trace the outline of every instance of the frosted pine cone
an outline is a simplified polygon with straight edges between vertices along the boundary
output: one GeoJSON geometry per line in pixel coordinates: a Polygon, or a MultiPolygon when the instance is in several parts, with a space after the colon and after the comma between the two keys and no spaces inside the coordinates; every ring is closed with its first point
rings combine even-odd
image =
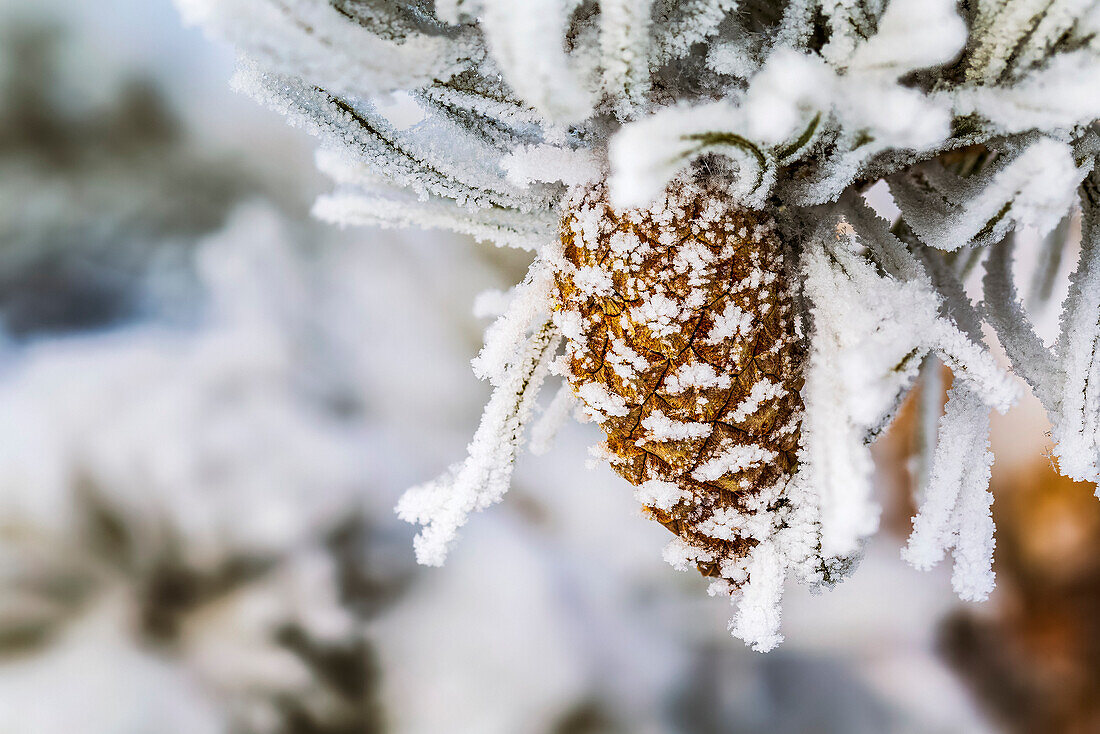
{"type": "Polygon", "coordinates": [[[695,562],[703,575],[744,583],[747,552],[781,526],[786,513],[784,490],[796,469],[801,417],[801,346],[795,330],[789,283],[784,271],[783,248],[772,221],[762,213],[737,208],[718,192],[697,183],[676,183],[648,210],[615,211],[601,186],[574,195],[562,225],[562,244],[554,286],[555,319],[568,340],[568,380],[588,413],[607,432],[606,456],[616,471],[638,487],[636,494],[648,514],[677,535],[667,556],[675,566],[695,562]]]}

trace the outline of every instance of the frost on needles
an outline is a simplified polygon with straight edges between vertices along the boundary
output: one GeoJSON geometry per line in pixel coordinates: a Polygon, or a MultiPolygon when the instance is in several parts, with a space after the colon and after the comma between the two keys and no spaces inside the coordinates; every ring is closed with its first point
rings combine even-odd
{"type": "MultiPolygon", "coordinates": [[[[941,418],[934,400],[924,400],[928,445],[918,512],[904,558],[922,569],[954,556],[953,586],[964,599],[983,599],[993,587],[989,410],[1006,410],[1025,382],[1050,413],[1059,470],[1080,481],[1100,479],[1100,174],[1095,170],[1100,99],[1100,3],[1090,0],[976,0],[960,11],[954,0],[376,0],[177,0],[184,17],[240,50],[237,86],[319,138],[318,164],[336,184],[315,206],[317,216],[336,223],[445,228],[534,253],[529,277],[498,303],[474,372],[494,388],[466,457],[444,477],[408,491],[397,511],[423,528],[415,544],[421,562],[441,564],[469,514],[501,500],[532,422],[533,450],[545,451],[555,429],[571,413],[597,420],[638,414],[637,438],[668,470],[630,477],[648,514],[683,513],[665,557],[677,567],[697,566],[740,604],[730,630],[763,651],[777,643],[783,582],[789,577],[813,585],[839,581],[878,524],[868,445],[888,424],[905,394],[919,381],[936,390],[939,361],[951,368],[955,380],[941,418]],[[737,488],[746,466],[783,459],[740,438],[712,456],[719,437],[707,414],[707,395],[736,399],[731,425],[746,427],[793,389],[803,407],[783,426],[799,443],[780,484],[737,488]],[[735,304],[714,312],[698,298],[722,278],[721,264],[756,257],[755,246],[734,229],[708,250],[686,247],[716,208],[769,222],[777,242],[773,270],[747,280],[756,315],[735,304]],[[1013,279],[1014,233],[1028,227],[1045,237],[1039,295],[1048,298],[1076,216],[1083,238],[1054,345],[1036,335],[1013,279]],[[733,355],[763,319],[777,288],[790,290],[792,304],[782,322],[798,372],[737,387],[733,355]],[[690,339],[699,359],[667,354],[669,376],[657,391],[676,408],[630,403],[628,383],[651,366],[637,346],[706,325],[715,341],[690,339]],[[600,369],[584,377],[570,363],[598,312],[632,338],[602,346],[600,369]],[[562,221],[618,265],[579,267],[561,256],[562,221]],[[901,214],[886,222],[860,196],[876,182],[885,182],[901,214]],[[707,558],[707,531],[739,538],[727,563],[707,558]],[[685,186],[705,188],[692,224],[670,198],[685,186]],[[654,284],[621,312],[607,306],[630,289],[629,273],[654,284]],[[560,284],[575,284],[587,300],[573,310],[561,307],[560,284]],[[543,383],[560,375],[566,384],[545,409],[537,398],[543,383]],[[1011,375],[989,354],[984,326],[1008,354],[1011,375]],[[675,462],[696,454],[729,459],[680,472],[675,462]],[[977,266],[984,267],[980,303],[963,286],[977,266]],[[569,208],[596,192],[607,192],[604,208],[569,208]],[[630,233],[642,221],[654,226],[648,245],[630,233]],[[723,502],[739,509],[712,521],[723,502]]],[[[593,453],[615,463],[618,433],[602,422],[609,439],[593,453]]]]}

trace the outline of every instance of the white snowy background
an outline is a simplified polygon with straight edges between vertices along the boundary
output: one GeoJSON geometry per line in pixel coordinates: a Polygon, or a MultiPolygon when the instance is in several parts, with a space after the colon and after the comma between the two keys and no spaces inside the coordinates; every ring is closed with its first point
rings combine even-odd
{"type": "MultiPolygon", "coordinates": [[[[642,517],[630,489],[606,467],[585,468],[597,428],[569,423],[548,455],[520,457],[514,490],[501,507],[473,518],[445,568],[415,567],[409,528],[391,511],[402,490],[437,474],[463,452],[488,390],[469,371],[485,324],[472,314],[475,294],[515,283],[527,265],[523,255],[446,234],[332,227],[309,220],[309,204],[321,188],[307,137],[228,87],[232,54],[181,25],[169,0],[112,0],[96,3],[0,2],[3,45],[28,28],[58,27],[56,69],[43,94],[81,145],[81,123],[116,104],[128,79],[143,78],[163,97],[182,141],[123,155],[109,146],[80,163],[44,160],[16,137],[0,138],[0,369],[0,732],[98,734],[375,731],[440,734],[980,732],[992,730],[934,650],[937,625],[957,605],[946,569],[922,574],[900,561],[901,538],[884,532],[870,542],[858,575],[821,597],[793,588],[784,609],[785,646],[762,656],[726,634],[727,603],[700,593],[706,582],[672,570],[659,557],[668,531],[642,517]],[[361,679],[335,681],[285,637],[291,627],[314,647],[369,659],[361,679]],[[333,536],[354,527],[357,541],[336,551],[333,536]],[[104,301],[116,304],[97,319],[81,318],[104,301]],[[219,185],[225,194],[187,199],[219,185]]],[[[1041,410],[1027,401],[993,426],[999,471],[1013,471],[1013,455],[1030,455],[1045,427],[1041,410]]],[[[31,78],[28,64],[0,48],[4,78],[31,78]]],[[[22,97],[9,93],[0,103],[0,118],[17,119],[22,97]]]]}

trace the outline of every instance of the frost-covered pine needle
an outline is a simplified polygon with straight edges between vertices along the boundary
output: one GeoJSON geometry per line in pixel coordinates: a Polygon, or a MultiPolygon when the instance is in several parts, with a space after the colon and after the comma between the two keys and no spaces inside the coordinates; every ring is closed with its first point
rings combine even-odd
{"type": "MultiPolygon", "coordinates": [[[[466,459],[441,480],[408,491],[398,512],[424,527],[416,543],[421,561],[438,564],[469,513],[501,499],[559,337],[549,328],[553,274],[545,264],[558,246],[563,208],[591,187],[606,186],[613,206],[649,216],[671,182],[701,178],[720,188],[723,202],[771,217],[790,254],[782,274],[797,289],[798,335],[806,341],[798,472],[785,490],[791,505],[782,521],[758,521],[751,560],[729,573],[747,584],[732,630],[762,650],[776,644],[783,579],[820,583],[840,574],[878,524],[868,444],[886,428],[924,363],[925,407],[938,400],[938,363],[953,371],[951,398],[936,432],[927,409],[924,454],[928,484],[906,557],[923,568],[954,551],[954,586],[963,598],[983,598],[992,586],[988,411],[1008,409],[1025,379],[1050,414],[1059,469],[1070,478],[1097,480],[1100,468],[1100,182],[1095,166],[1100,149],[1100,13],[1092,0],[992,0],[961,5],[953,0],[592,0],[440,0],[435,3],[358,0],[177,0],[186,17],[241,51],[238,86],[320,139],[319,166],[337,185],[314,206],[317,216],[336,223],[444,228],[535,252],[535,264],[490,329],[473,369],[495,387],[466,459]],[[1083,209],[1082,253],[1063,306],[1060,337],[1052,349],[1035,334],[1014,282],[1012,236],[1024,227],[1045,235],[1069,220],[1077,200],[1083,209]],[[899,212],[896,222],[883,220],[861,198],[875,182],[885,182],[899,212]],[[968,272],[985,259],[984,303],[975,304],[964,287],[968,272]],[[985,344],[987,326],[999,336],[1016,374],[1002,368],[985,344]]],[[[592,418],[622,415],[622,397],[593,382],[555,397],[534,432],[532,448],[541,450],[574,401],[592,418]]],[[[705,440],[701,422],[673,423],[651,411],[639,431],[671,441],[705,440]]],[[[1033,292],[1049,298],[1066,240],[1055,235],[1033,292]]],[[[672,301],[658,292],[639,295],[636,313],[656,329],[672,301]]],[[[577,282],[607,297],[614,277],[594,267],[577,282]]],[[[672,544],[666,554],[677,566],[710,562],[689,547],[672,544]]],[[[671,502],[667,487],[641,484],[647,503],[671,502]]],[[[695,384],[676,373],[667,385],[679,396],[695,384]]],[[[697,466],[709,482],[729,467],[697,466]]],[[[558,314],[564,340],[581,331],[558,314]]],[[[603,222],[595,214],[583,226],[597,237],[603,222]]],[[[739,328],[733,314],[713,319],[727,329],[739,328]]],[[[688,251],[691,238],[668,233],[688,251]]]]}
{"type": "Polygon", "coordinates": [[[560,338],[553,326],[547,323],[524,341],[504,372],[498,376],[493,393],[485,409],[479,426],[469,446],[467,460],[451,467],[445,475],[433,481],[407,490],[398,503],[397,514],[403,520],[424,526],[414,541],[418,563],[435,566],[442,565],[452,542],[472,511],[484,509],[500,501],[508,490],[516,456],[524,441],[524,433],[540,388],[549,368],[549,364],[560,338]]]}
{"type": "Polygon", "coordinates": [[[955,563],[952,583],[960,597],[967,600],[983,600],[993,589],[992,561],[994,528],[990,508],[993,499],[988,487],[993,456],[989,449],[989,408],[967,385],[958,385],[949,390],[947,406],[939,424],[939,435],[932,461],[929,479],[903,558],[918,569],[929,569],[941,561],[948,550],[954,549],[955,563]]]}

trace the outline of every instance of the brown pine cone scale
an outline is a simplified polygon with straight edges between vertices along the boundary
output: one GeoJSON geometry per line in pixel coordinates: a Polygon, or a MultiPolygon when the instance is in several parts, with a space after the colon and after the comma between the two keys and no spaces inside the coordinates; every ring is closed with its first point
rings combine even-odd
{"type": "Polygon", "coordinates": [[[703,574],[743,582],[745,555],[783,514],[783,487],[796,470],[801,412],[800,344],[795,331],[789,285],[784,274],[782,244],[768,216],[732,206],[719,192],[696,183],[673,184],[662,200],[645,210],[616,211],[608,202],[602,186],[574,195],[563,221],[554,290],[556,322],[567,339],[567,378],[588,415],[600,423],[607,436],[605,455],[617,472],[635,485],[646,512],[680,538],[686,555],[703,574]]]}

